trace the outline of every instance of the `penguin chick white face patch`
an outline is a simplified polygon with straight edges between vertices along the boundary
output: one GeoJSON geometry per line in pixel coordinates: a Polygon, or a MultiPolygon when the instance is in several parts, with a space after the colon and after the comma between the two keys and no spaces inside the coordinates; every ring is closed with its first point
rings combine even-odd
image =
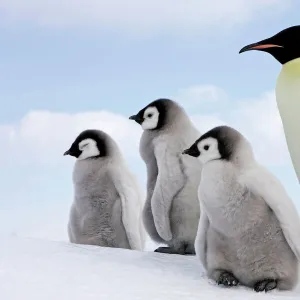
{"type": "Polygon", "coordinates": [[[159,119],[159,113],[158,109],[154,106],[151,107],[148,107],[145,111],[143,115],[144,120],[142,124],[141,125],[144,130],[156,129],[159,119]]]}
{"type": "Polygon", "coordinates": [[[91,139],[83,139],[78,145],[79,149],[81,152],[80,157],[79,155],[78,160],[83,160],[92,157],[99,156],[100,154],[100,152],[97,146],[97,142],[95,140],[91,139]]]}
{"type": "Polygon", "coordinates": [[[204,164],[212,160],[220,159],[221,157],[218,147],[218,142],[216,139],[209,137],[209,138],[202,140],[197,144],[200,154],[198,157],[199,160],[204,164]]]}

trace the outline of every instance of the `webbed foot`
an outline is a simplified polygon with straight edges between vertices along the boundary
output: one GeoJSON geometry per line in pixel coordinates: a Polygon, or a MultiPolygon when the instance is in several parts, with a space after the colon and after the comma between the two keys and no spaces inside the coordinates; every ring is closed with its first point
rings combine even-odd
{"type": "Polygon", "coordinates": [[[258,281],[254,286],[254,290],[257,292],[263,292],[263,291],[267,292],[272,290],[276,288],[277,286],[277,281],[273,279],[264,279],[266,280],[258,281]]]}
{"type": "Polygon", "coordinates": [[[168,246],[163,247],[159,247],[155,250],[153,251],[155,252],[169,254],[186,255],[194,255],[196,254],[194,249],[186,244],[182,244],[178,247],[166,247],[168,246]]]}
{"type": "Polygon", "coordinates": [[[232,273],[225,271],[221,273],[217,281],[218,286],[219,285],[221,284],[228,287],[232,286],[236,286],[240,283],[239,282],[232,273]]]}
{"type": "Polygon", "coordinates": [[[177,250],[176,252],[174,248],[168,247],[159,247],[155,250],[153,251],[155,252],[169,254],[178,254],[177,250]]]}

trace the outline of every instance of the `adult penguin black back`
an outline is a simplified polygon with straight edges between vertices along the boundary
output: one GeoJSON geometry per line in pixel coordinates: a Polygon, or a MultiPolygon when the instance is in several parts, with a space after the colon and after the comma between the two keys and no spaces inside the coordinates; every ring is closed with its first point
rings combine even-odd
{"type": "Polygon", "coordinates": [[[168,247],[159,247],[155,252],[160,252],[174,254],[195,254],[194,243],[197,231],[200,213],[199,203],[197,195],[197,190],[200,180],[201,168],[201,164],[181,155],[182,148],[187,146],[201,134],[198,131],[191,122],[183,108],[174,101],[169,99],[157,99],[146,106],[130,118],[140,124],[144,131],[140,141],[140,154],[146,165],[147,169],[147,197],[143,212],[143,219],[146,230],[150,236],[154,241],[168,245],[168,247]]]}

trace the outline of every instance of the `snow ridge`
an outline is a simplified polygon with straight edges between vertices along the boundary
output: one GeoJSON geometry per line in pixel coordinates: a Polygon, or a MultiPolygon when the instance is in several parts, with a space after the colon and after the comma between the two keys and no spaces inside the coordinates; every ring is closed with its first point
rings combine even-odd
{"type": "Polygon", "coordinates": [[[257,299],[257,297],[265,297],[265,299],[300,299],[300,287],[291,292],[284,292],[274,291],[268,294],[258,294],[251,290],[243,287],[229,289],[218,286],[213,282],[207,279],[199,261],[194,257],[161,254],[152,252],[147,252],[82,245],[78,245],[61,242],[56,242],[12,236],[3,236],[0,251],[0,277],[1,299],[8,300],[28,299],[33,300],[124,300],[151,300],[202,299],[207,300],[218,299],[257,299]]]}

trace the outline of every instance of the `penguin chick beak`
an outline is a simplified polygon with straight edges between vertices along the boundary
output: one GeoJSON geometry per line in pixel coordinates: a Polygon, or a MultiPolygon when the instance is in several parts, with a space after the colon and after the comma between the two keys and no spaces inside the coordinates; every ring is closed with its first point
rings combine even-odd
{"type": "Polygon", "coordinates": [[[68,151],[64,152],[63,156],[64,154],[64,156],[69,155],[71,155],[70,150],[66,150],[68,151]]]}
{"type": "Polygon", "coordinates": [[[81,152],[80,150],[75,148],[75,150],[72,146],[70,149],[63,153],[65,154],[62,155],[66,156],[67,155],[72,156],[78,158],[80,156],[81,152]]]}
{"type": "Polygon", "coordinates": [[[183,155],[187,155],[185,154],[192,156],[192,157],[196,157],[200,156],[201,153],[200,152],[197,146],[198,145],[192,145],[191,147],[187,149],[182,152],[183,155]]]}
{"type": "Polygon", "coordinates": [[[252,50],[256,50],[265,51],[270,48],[283,48],[283,46],[278,45],[274,44],[267,40],[264,40],[259,42],[251,44],[250,44],[242,48],[239,52],[239,54],[243,53],[244,52],[252,50]]]}
{"type": "Polygon", "coordinates": [[[182,153],[183,155],[188,154],[189,154],[189,149],[185,149],[182,153]]]}
{"type": "Polygon", "coordinates": [[[134,120],[135,121],[139,124],[141,124],[143,122],[143,118],[142,118],[138,115],[133,115],[129,117],[130,120],[134,120]]]}

